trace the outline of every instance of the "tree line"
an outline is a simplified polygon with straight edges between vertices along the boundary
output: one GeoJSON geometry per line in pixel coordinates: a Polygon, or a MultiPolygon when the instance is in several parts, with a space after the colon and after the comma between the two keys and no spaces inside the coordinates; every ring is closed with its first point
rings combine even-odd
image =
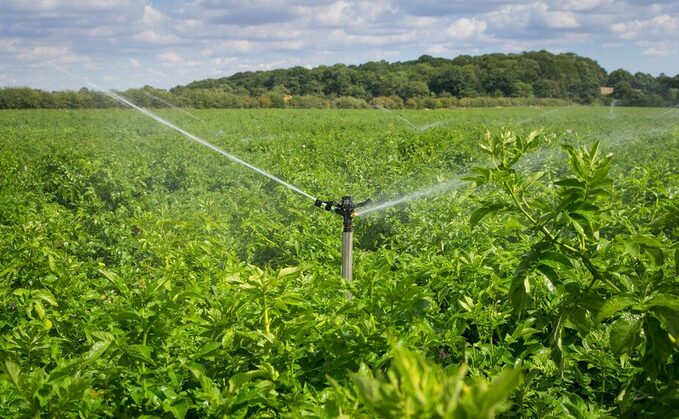
{"type": "MultiPolygon", "coordinates": [[[[594,60],[571,53],[553,54],[545,51],[516,54],[489,54],[477,56],[462,55],[452,59],[423,55],[416,60],[390,63],[383,61],[352,65],[337,64],[312,68],[296,67],[268,71],[242,72],[223,78],[196,81],[184,86],[176,86],[168,91],[147,86],[140,89],[130,89],[119,93],[141,106],[164,107],[169,103],[182,107],[205,108],[284,108],[359,108],[373,106],[392,108],[439,108],[488,106],[584,104],[608,104],[615,100],[617,105],[642,106],[675,106],[679,100],[679,73],[673,77],[662,74],[657,77],[639,72],[632,74],[622,68],[609,73],[594,60]],[[603,95],[600,88],[605,86],[613,88],[613,94],[603,95]]],[[[107,108],[121,106],[105,94],[84,88],[78,91],[47,92],[26,87],[0,88],[0,108],[107,108]]]]}

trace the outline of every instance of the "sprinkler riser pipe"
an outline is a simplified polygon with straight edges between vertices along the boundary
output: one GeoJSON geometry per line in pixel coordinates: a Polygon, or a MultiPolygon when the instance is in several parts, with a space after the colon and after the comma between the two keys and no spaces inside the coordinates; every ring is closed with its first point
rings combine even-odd
{"type": "Polygon", "coordinates": [[[343,232],[342,255],[342,277],[348,281],[352,281],[352,260],[353,246],[352,248],[353,234],[350,228],[347,232],[346,228],[343,232]]]}
{"type": "Polygon", "coordinates": [[[315,198],[314,203],[315,206],[335,213],[343,218],[343,233],[342,256],[342,277],[348,281],[352,281],[352,252],[353,254],[352,241],[353,237],[352,232],[352,220],[356,216],[355,209],[373,203],[370,199],[360,203],[354,204],[352,197],[348,195],[344,195],[340,202],[330,201],[325,201],[315,198]]]}

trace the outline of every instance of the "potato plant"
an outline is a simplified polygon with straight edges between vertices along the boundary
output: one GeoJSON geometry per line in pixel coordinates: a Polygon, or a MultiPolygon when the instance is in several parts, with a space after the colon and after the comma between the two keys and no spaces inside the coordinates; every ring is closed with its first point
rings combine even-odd
{"type": "Polygon", "coordinates": [[[390,113],[367,110],[202,110],[200,123],[168,110],[163,116],[322,199],[337,199],[345,194],[383,201],[468,173],[466,185],[355,219],[354,282],[340,279],[341,221],[291,192],[129,111],[2,111],[0,119],[0,417],[493,417],[586,417],[671,415],[679,406],[677,375],[679,217],[678,188],[679,130],[672,116],[653,109],[620,109],[613,128],[606,109],[570,107],[551,110],[548,118],[534,108],[399,112],[414,126],[431,126],[417,131],[390,113]]]}

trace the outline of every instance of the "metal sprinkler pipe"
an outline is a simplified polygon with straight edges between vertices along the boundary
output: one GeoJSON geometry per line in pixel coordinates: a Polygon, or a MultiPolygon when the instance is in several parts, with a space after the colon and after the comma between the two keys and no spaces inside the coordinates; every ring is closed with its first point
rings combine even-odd
{"type": "Polygon", "coordinates": [[[342,254],[342,277],[350,281],[352,280],[353,235],[352,228],[352,220],[356,216],[355,209],[373,203],[370,199],[355,205],[351,196],[345,195],[339,203],[331,201],[322,201],[318,199],[315,200],[315,205],[328,211],[332,211],[343,217],[343,231],[342,254]]]}

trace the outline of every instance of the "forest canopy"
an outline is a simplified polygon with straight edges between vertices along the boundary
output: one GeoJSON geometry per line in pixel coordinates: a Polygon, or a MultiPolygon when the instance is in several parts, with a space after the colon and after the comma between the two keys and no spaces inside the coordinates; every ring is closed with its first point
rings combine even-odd
{"type": "MultiPolygon", "coordinates": [[[[163,101],[179,106],[198,108],[262,108],[281,107],[305,108],[382,106],[389,108],[440,108],[477,106],[556,105],[567,103],[592,104],[608,104],[615,100],[617,105],[642,106],[675,106],[679,100],[679,74],[672,77],[662,74],[655,76],[639,72],[633,74],[621,68],[609,73],[594,60],[571,53],[553,54],[544,50],[517,54],[489,54],[477,56],[462,55],[452,59],[424,55],[415,60],[400,62],[375,61],[357,65],[337,64],[312,68],[296,67],[266,71],[241,72],[222,78],[201,80],[167,90],[146,86],[140,89],[130,89],[121,93],[141,106],[156,107],[168,106],[163,101]],[[612,93],[602,94],[601,87],[612,87],[612,93]]],[[[107,108],[119,105],[102,93],[89,90],[49,92],[23,87],[0,88],[0,108],[107,108]]]]}

